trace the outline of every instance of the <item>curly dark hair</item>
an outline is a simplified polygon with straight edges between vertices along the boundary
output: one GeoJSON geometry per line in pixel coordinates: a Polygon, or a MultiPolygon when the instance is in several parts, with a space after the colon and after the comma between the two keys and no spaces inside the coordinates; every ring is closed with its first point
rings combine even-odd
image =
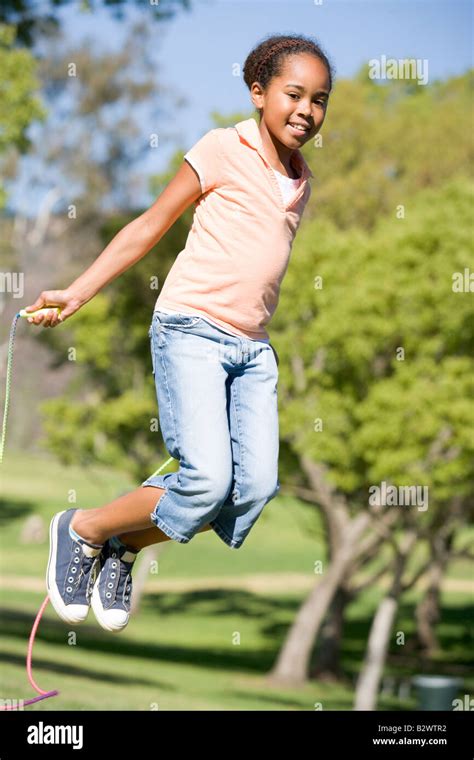
{"type": "MultiPolygon", "coordinates": [[[[333,85],[334,69],[321,47],[314,39],[300,35],[273,35],[266,38],[255,46],[246,58],[243,69],[244,80],[249,90],[254,82],[258,81],[264,91],[273,78],[281,75],[285,60],[291,55],[303,53],[308,53],[320,59],[326,67],[329,75],[330,91],[333,85]]],[[[262,109],[258,109],[261,116],[262,109]]]]}

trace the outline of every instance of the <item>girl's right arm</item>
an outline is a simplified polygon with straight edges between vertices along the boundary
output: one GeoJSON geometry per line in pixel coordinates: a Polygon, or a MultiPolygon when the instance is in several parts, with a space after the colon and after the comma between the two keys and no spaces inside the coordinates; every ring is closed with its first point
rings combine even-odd
{"type": "Polygon", "coordinates": [[[95,296],[98,291],[141,259],[157,243],[180,216],[202,193],[200,182],[197,174],[185,160],[179,170],[150,208],[123,228],[117,234],[88,269],[73,282],[67,289],[43,291],[32,305],[25,308],[28,312],[51,306],[61,306],[60,316],[54,311],[28,318],[33,323],[53,327],[64,321],[95,296]]]}

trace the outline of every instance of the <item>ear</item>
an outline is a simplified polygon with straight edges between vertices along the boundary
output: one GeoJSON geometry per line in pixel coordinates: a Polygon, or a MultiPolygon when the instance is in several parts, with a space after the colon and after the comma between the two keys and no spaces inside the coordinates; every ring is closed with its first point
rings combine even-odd
{"type": "Polygon", "coordinates": [[[264,93],[262,88],[258,82],[254,82],[251,87],[250,93],[252,102],[254,106],[257,110],[262,110],[264,103],[264,93]]]}

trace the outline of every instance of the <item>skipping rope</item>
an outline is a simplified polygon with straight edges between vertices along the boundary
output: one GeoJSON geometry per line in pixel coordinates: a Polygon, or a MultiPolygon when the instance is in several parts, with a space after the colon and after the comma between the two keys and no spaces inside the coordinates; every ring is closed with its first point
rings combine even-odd
{"type": "MultiPolygon", "coordinates": [[[[13,350],[15,334],[17,323],[20,317],[30,317],[46,313],[53,310],[60,313],[61,307],[47,307],[32,312],[28,312],[24,309],[20,310],[14,317],[11,326],[8,346],[7,359],[6,388],[1,440],[0,441],[0,465],[2,465],[5,445],[7,420],[10,400],[10,392],[13,361],[13,350]]],[[[44,611],[48,604],[49,600],[49,594],[47,594],[41,605],[36,617],[30,634],[27,651],[26,666],[28,679],[30,684],[39,695],[30,699],[24,700],[19,700],[22,706],[30,705],[47,698],[57,696],[60,692],[57,690],[45,691],[38,686],[35,681],[32,674],[32,654],[33,646],[37,630],[44,611]]],[[[169,463],[174,459],[171,456],[167,461],[162,464],[151,477],[158,474],[169,463]]],[[[20,709],[15,705],[7,705],[1,704],[0,711],[20,709]]]]}

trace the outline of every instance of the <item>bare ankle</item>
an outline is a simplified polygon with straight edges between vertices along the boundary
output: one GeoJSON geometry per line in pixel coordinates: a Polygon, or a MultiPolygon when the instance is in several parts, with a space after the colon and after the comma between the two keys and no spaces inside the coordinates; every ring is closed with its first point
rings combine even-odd
{"type": "Polygon", "coordinates": [[[90,543],[99,544],[103,544],[105,540],[103,536],[98,531],[94,524],[94,516],[93,514],[95,510],[78,510],[71,521],[71,527],[85,540],[90,543]]]}

